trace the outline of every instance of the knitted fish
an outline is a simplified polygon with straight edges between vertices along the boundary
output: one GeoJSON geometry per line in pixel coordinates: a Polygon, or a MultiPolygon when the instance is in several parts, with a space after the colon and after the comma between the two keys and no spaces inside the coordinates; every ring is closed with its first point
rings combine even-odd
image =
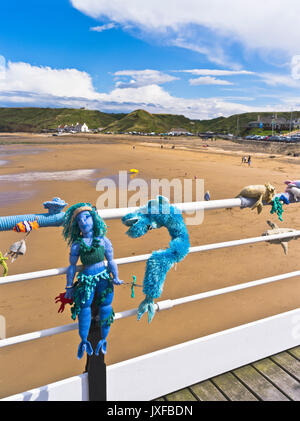
{"type": "Polygon", "coordinates": [[[24,221],[17,223],[13,228],[13,230],[16,232],[21,232],[26,233],[31,232],[34,228],[36,231],[39,227],[39,225],[37,221],[32,221],[34,222],[28,221],[24,221]]]}

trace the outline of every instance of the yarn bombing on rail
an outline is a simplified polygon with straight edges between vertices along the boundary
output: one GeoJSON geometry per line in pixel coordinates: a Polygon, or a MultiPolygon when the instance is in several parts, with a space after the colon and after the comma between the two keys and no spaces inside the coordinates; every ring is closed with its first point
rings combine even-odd
{"type": "Polygon", "coordinates": [[[280,221],[283,222],[282,215],[284,211],[283,210],[281,199],[281,197],[275,197],[273,201],[272,202],[272,208],[270,212],[272,214],[276,213],[278,216],[280,221]]]}
{"type": "Polygon", "coordinates": [[[92,355],[94,351],[88,337],[91,324],[91,307],[96,294],[95,304],[98,310],[101,337],[94,353],[99,356],[100,350],[104,355],[107,351],[107,337],[114,319],[114,312],[112,306],[114,294],[114,286],[124,283],[118,279],[118,270],[117,265],[113,259],[113,249],[110,240],[105,236],[107,229],[106,225],[93,206],[88,203],[78,203],[67,210],[63,225],[63,236],[71,247],[69,260],[70,264],[67,271],[67,279],[66,292],[58,295],[55,299],[60,305],[58,312],[63,312],[66,304],[71,304],[71,316],[74,321],[78,316],[79,333],[81,340],[78,349],[77,356],[80,360],[86,351],[88,355],[92,355]],[[76,266],[79,257],[84,268],[77,275],[77,281],[73,282],[77,271],[76,266]],[[104,261],[105,257],[107,261],[107,268],[104,261]]]}
{"type": "Polygon", "coordinates": [[[181,211],[174,206],[169,204],[168,199],[162,196],[158,196],[157,199],[150,200],[147,205],[140,207],[137,211],[128,214],[122,218],[123,224],[129,227],[127,234],[132,238],[139,238],[151,230],[166,227],[171,237],[171,241],[168,249],[162,250],[154,251],[146,264],[146,269],[143,284],[143,292],[146,296],[145,300],[139,306],[137,315],[139,321],[144,313],[148,312],[148,322],[151,322],[155,314],[154,298],[158,298],[161,296],[166,276],[169,270],[173,267],[175,263],[182,261],[188,253],[190,245],[188,232],[182,216],[181,211]]]}
{"type": "Polygon", "coordinates": [[[295,233],[295,237],[291,237],[279,239],[278,239],[267,241],[271,244],[280,244],[282,247],[284,251],[285,255],[288,255],[288,242],[299,239],[298,238],[296,234],[297,230],[292,228],[279,228],[276,224],[271,221],[268,220],[267,223],[271,228],[263,233],[262,236],[269,236],[281,234],[286,234],[295,233]]]}
{"type": "Polygon", "coordinates": [[[0,264],[3,268],[3,277],[7,276],[8,272],[8,268],[6,262],[8,259],[7,257],[3,256],[3,255],[0,251],[0,264]]]}
{"type": "Polygon", "coordinates": [[[28,233],[32,231],[33,229],[37,230],[39,227],[39,225],[37,221],[36,220],[32,222],[28,221],[23,221],[16,224],[17,225],[13,227],[13,231],[18,232],[28,233]]]}
{"type": "Polygon", "coordinates": [[[242,197],[252,199],[256,199],[256,201],[252,207],[251,210],[257,209],[257,213],[259,214],[262,212],[263,206],[263,202],[267,203],[268,204],[272,202],[276,194],[275,187],[274,187],[269,183],[264,184],[266,185],[252,185],[244,187],[237,197],[242,197]]]}
{"type": "Polygon", "coordinates": [[[289,196],[290,200],[295,200],[293,201],[298,202],[300,199],[300,181],[296,181],[298,180],[294,181],[286,181],[285,184],[287,185],[286,192],[289,196]]]}
{"type": "Polygon", "coordinates": [[[0,253],[0,263],[3,267],[4,271],[4,275],[2,276],[7,276],[8,272],[8,268],[6,262],[8,260],[8,256],[10,258],[12,263],[20,256],[25,254],[27,249],[26,246],[26,241],[28,236],[32,231],[33,229],[36,230],[40,227],[38,223],[35,219],[33,222],[25,220],[18,223],[13,227],[13,231],[20,233],[26,233],[25,238],[20,241],[15,242],[10,246],[9,251],[4,254],[4,256],[0,253]]]}

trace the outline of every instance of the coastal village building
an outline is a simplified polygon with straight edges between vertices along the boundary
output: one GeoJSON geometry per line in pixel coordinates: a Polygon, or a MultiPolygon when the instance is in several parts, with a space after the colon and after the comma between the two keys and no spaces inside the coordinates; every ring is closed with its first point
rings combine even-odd
{"type": "Polygon", "coordinates": [[[185,129],[181,128],[172,128],[168,134],[168,135],[172,136],[176,136],[187,135],[187,136],[192,135],[190,132],[185,129]]]}
{"type": "Polygon", "coordinates": [[[90,131],[86,123],[82,124],[81,124],[77,122],[76,125],[70,124],[72,125],[59,125],[57,131],[60,133],[86,133],[90,132],[90,131]]]}
{"type": "Polygon", "coordinates": [[[300,129],[300,119],[297,119],[293,120],[293,128],[296,129],[300,129]]]}
{"type": "Polygon", "coordinates": [[[82,132],[89,132],[88,126],[87,126],[85,122],[81,127],[80,130],[82,132]]]}
{"type": "Polygon", "coordinates": [[[257,121],[255,121],[249,122],[247,127],[248,129],[257,128],[262,128],[267,130],[271,130],[272,128],[276,130],[287,130],[292,129],[298,127],[300,122],[296,120],[291,121],[290,119],[282,118],[278,118],[276,113],[273,117],[263,117],[262,119],[260,115],[258,115],[257,121]]]}

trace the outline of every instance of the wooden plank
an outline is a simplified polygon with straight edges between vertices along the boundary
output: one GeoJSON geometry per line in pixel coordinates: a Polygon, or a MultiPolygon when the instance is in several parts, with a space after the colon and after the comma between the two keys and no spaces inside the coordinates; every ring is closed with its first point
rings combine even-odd
{"type": "Polygon", "coordinates": [[[300,386],[299,382],[289,375],[277,365],[272,361],[268,358],[257,362],[252,365],[270,381],[283,393],[288,396],[291,400],[300,401],[300,386]]]}
{"type": "Polygon", "coordinates": [[[198,384],[191,386],[190,388],[200,401],[227,401],[227,400],[223,394],[217,389],[211,381],[205,381],[198,384]]]}
{"type": "Polygon", "coordinates": [[[149,401],[190,386],[262,359],[281,352],[299,345],[299,338],[291,333],[291,328],[300,317],[300,309],[274,316],[183,343],[111,365],[107,366],[107,401],[149,401]],[[260,344],[254,347],[253,344],[260,344]]]}
{"type": "Polygon", "coordinates": [[[251,366],[249,364],[248,366],[242,367],[234,371],[234,374],[252,391],[253,391],[256,396],[263,401],[288,401],[290,400],[251,366]]]}
{"type": "Polygon", "coordinates": [[[197,399],[196,399],[188,388],[186,388],[179,391],[169,394],[166,396],[165,397],[167,401],[197,401],[197,399]]]}
{"type": "Polygon", "coordinates": [[[300,363],[297,359],[286,352],[282,352],[284,353],[281,353],[271,357],[271,361],[272,360],[279,365],[290,374],[293,375],[300,383],[300,363]]]}
{"type": "Polygon", "coordinates": [[[215,377],[211,379],[214,384],[227,396],[230,401],[257,401],[258,399],[251,393],[248,390],[232,373],[227,373],[220,376],[215,377]]]}
{"type": "Polygon", "coordinates": [[[293,348],[288,351],[291,354],[296,358],[300,360],[300,348],[299,346],[294,348],[293,348]]]}

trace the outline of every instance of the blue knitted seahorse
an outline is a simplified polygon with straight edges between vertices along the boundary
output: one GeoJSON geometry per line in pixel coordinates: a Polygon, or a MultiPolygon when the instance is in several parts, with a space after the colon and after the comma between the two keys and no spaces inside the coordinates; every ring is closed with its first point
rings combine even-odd
{"type": "Polygon", "coordinates": [[[168,272],[174,264],[181,261],[188,254],[190,245],[188,232],[182,216],[180,210],[174,206],[169,204],[169,200],[162,196],[158,196],[156,200],[150,200],[147,205],[140,208],[135,212],[128,214],[122,218],[122,223],[129,227],[127,234],[133,238],[137,238],[146,234],[149,230],[157,228],[166,227],[171,237],[171,241],[168,249],[162,250],[154,251],[147,262],[143,285],[143,291],[146,296],[145,300],[141,303],[138,309],[138,321],[146,311],[148,313],[148,322],[150,323],[153,318],[155,313],[154,298],[159,298],[162,292],[165,279],[168,272]]]}

